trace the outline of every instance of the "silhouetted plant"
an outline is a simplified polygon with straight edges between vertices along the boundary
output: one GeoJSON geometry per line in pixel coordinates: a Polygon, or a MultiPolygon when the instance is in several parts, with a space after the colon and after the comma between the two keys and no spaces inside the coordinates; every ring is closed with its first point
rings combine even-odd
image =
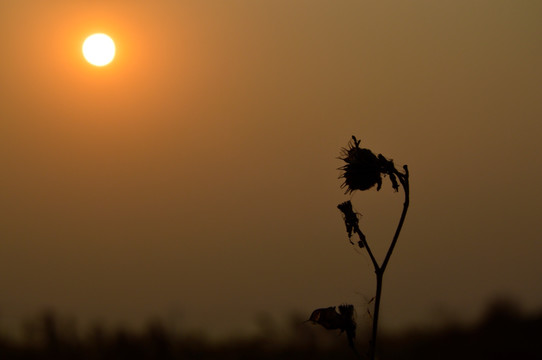
{"type": "Polygon", "coordinates": [[[371,250],[365,236],[359,228],[358,216],[354,211],[350,201],[339,204],[338,208],[343,214],[349,238],[352,236],[352,232],[356,233],[359,238],[358,244],[360,248],[365,248],[374,266],[376,277],[376,293],[374,299],[372,338],[370,343],[369,358],[373,360],[375,356],[380,305],[382,291],[383,275],[395,247],[406,216],[409,204],[409,174],[407,165],[403,165],[403,173],[397,170],[392,160],[388,160],[381,153],[377,156],[368,149],[361,148],[359,140],[352,136],[352,141],[348,144],[348,148],[342,149],[342,157],[340,157],[346,164],[339,169],[343,171],[341,178],[345,179],[341,187],[346,189],[346,193],[351,193],[356,190],[368,190],[377,184],[377,192],[382,187],[382,176],[388,176],[391,182],[392,188],[397,192],[401,183],[405,197],[402,211],[398,225],[383,262],[379,264],[371,250]]]}
{"type": "MultiPolygon", "coordinates": [[[[372,328],[372,336],[369,346],[369,359],[374,360],[377,341],[379,315],[384,271],[388,264],[396,244],[405,219],[409,204],[409,174],[407,165],[403,166],[403,172],[397,170],[392,160],[389,160],[382,155],[375,155],[371,150],[360,147],[360,141],[353,136],[347,147],[342,149],[340,158],[346,164],[339,168],[342,172],[341,177],[344,181],[340,188],[346,188],[346,194],[351,193],[357,190],[364,191],[377,186],[377,191],[381,190],[383,177],[389,177],[393,189],[397,192],[402,185],[405,197],[402,212],[393,238],[384,259],[380,265],[376,259],[364,235],[359,226],[359,214],[354,211],[351,201],[347,201],[338,205],[338,209],[342,212],[349,240],[353,245],[352,236],[356,233],[359,239],[357,245],[361,248],[366,250],[372,262],[376,276],[376,293],[374,299],[373,321],[372,328]]],[[[328,318],[336,322],[340,322],[340,315],[335,312],[334,308],[316,309],[309,319],[320,324],[329,329],[342,327],[329,327],[328,318]],[[320,320],[322,317],[325,321],[320,320]]],[[[354,350],[353,344],[349,336],[349,342],[354,350]]]]}
{"type": "Polygon", "coordinates": [[[354,305],[344,304],[339,306],[339,312],[337,312],[335,307],[320,308],[313,311],[308,321],[310,321],[322,325],[325,329],[332,330],[338,329],[342,332],[346,332],[348,342],[353,351],[357,354],[354,344],[354,341],[356,329],[356,323],[354,319],[354,305]]]}

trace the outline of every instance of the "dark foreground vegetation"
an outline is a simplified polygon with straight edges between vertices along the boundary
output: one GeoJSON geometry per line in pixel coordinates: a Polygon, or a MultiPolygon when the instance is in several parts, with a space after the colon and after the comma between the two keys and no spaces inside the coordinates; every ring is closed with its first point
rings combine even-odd
{"type": "MultiPolygon", "coordinates": [[[[204,336],[191,334],[177,334],[170,331],[160,322],[150,323],[144,331],[110,330],[98,327],[77,333],[72,323],[52,313],[45,313],[25,325],[23,340],[15,341],[4,336],[0,337],[0,359],[79,359],[83,360],[106,359],[128,359],[132,360],[171,359],[349,359],[356,358],[349,347],[344,334],[330,332],[306,322],[301,318],[292,316],[290,328],[280,331],[271,326],[263,327],[260,333],[250,338],[230,339],[226,341],[209,341],[204,336]]],[[[542,359],[542,311],[527,315],[522,313],[512,302],[495,302],[478,323],[468,326],[448,324],[436,329],[423,329],[406,331],[392,336],[383,332],[377,351],[379,359],[430,359],[453,360],[474,359],[542,359]]],[[[356,346],[362,355],[368,351],[367,341],[370,331],[363,331],[363,326],[359,326],[356,346]]]]}

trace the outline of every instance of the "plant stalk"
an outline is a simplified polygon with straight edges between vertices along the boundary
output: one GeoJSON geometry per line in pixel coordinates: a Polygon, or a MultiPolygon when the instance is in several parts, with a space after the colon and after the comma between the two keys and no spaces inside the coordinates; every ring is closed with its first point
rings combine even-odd
{"type": "Polygon", "coordinates": [[[382,265],[379,265],[371,251],[366,241],[361,238],[361,232],[358,227],[356,231],[364,244],[374,265],[376,277],[376,292],[374,300],[373,320],[372,333],[372,338],[370,342],[369,356],[370,360],[374,360],[376,355],[376,350],[378,327],[379,315],[384,272],[388,264],[395,246],[399,237],[409,206],[409,175],[407,165],[403,166],[406,173],[402,174],[395,170],[395,174],[398,178],[404,190],[405,198],[403,205],[403,209],[394,236],[382,265]]]}
{"type": "Polygon", "coordinates": [[[370,349],[369,354],[370,360],[374,360],[376,353],[376,347],[378,326],[380,305],[381,296],[382,292],[383,276],[383,271],[380,270],[376,272],[376,293],[374,303],[373,319],[372,334],[372,338],[370,344],[370,349]]]}

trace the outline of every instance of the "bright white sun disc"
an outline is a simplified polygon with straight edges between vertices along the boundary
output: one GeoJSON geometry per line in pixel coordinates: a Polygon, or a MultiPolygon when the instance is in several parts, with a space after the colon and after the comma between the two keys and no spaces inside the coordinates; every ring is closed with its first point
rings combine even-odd
{"type": "Polygon", "coordinates": [[[86,60],[91,64],[97,66],[103,66],[109,64],[113,59],[115,55],[115,45],[112,39],[108,35],[100,33],[98,33],[90,36],[84,41],[82,49],[83,54],[86,60]]]}

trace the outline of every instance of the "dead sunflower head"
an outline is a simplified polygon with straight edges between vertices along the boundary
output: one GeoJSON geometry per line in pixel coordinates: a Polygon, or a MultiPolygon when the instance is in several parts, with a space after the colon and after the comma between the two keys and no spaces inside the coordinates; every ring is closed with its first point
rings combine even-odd
{"type": "Polygon", "coordinates": [[[395,178],[394,171],[395,169],[392,161],[387,159],[380,154],[377,157],[370,149],[360,148],[360,141],[354,136],[352,136],[352,141],[349,142],[348,147],[342,149],[339,159],[343,160],[346,164],[338,169],[344,171],[340,177],[344,179],[344,181],[340,188],[346,188],[346,193],[351,193],[356,190],[368,190],[377,184],[377,190],[380,190],[382,183],[382,175],[389,175],[394,189],[398,191],[398,185],[395,178]]]}

